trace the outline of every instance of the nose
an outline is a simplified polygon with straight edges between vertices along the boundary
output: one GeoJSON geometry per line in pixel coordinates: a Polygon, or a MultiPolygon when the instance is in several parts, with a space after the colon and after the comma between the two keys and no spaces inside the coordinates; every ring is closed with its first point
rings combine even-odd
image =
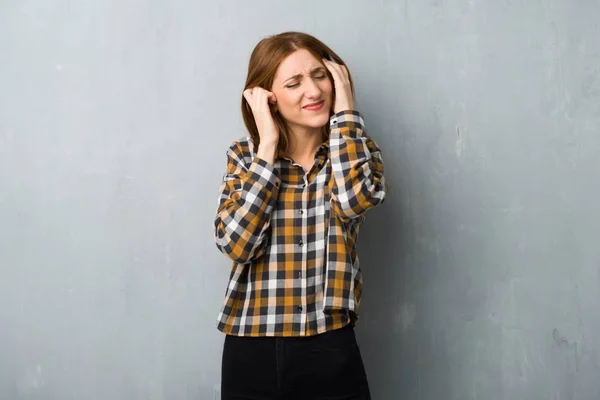
{"type": "Polygon", "coordinates": [[[306,82],[305,92],[305,96],[311,99],[315,98],[319,98],[322,92],[322,91],[317,82],[313,79],[307,79],[306,82]]]}

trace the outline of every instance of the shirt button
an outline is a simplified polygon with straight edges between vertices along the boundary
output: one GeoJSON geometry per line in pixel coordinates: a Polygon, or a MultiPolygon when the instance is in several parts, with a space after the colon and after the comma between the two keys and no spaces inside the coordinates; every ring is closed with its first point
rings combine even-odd
{"type": "Polygon", "coordinates": [[[303,246],[303,242],[304,241],[300,240],[299,245],[301,248],[303,246]]]}
{"type": "Polygon", "coordinates": [[[304,211],[303,210],[299,210],[299,213],[302,214],[303,214],[304,211]]]}
{"type": "Polygon", "coordinates": [[[297,309],[300,313],[303,309],[302,306],[297,306],[297,309]]]}
{"type": "Polygon", "coordinates": [[[298,279],[301,279],[302,277],[302,272],[298,272],[298,279]]]}

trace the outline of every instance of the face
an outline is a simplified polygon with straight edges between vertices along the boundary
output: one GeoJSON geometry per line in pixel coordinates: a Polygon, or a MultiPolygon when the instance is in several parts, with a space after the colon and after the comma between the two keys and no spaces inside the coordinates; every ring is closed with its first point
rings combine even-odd
{"type": "Polygon", "coordinates": [[[277,101],[277,108],[279,112],[286,120],[292,130],[318,129],[328,123],[332,101],[332,83],[322,62],[315,57],[307,49],[299,49],[285,58],[279,66],[275,76],[271,91],[275,94],[277,101]]]}

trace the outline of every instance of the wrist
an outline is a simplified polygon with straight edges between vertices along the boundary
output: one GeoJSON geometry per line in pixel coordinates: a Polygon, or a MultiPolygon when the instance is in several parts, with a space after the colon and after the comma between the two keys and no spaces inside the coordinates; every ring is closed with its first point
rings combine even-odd
{"type": "Polygon", "coordinates": [[[340,105],[335,107],[334,110],[335,113],[337,113],[345,111],[350,111],[354,109],[354,108],[353,104],[349,103],[344,103],[346,104],[340,104],[340,105]]]}
{"type": "Polygon", "coordinates": [[[277,146],[278,144],[279,138],[275,136],[271,137],[267,137],[264,136],[260,137],[260,142],[261,146],[263,144],[271,146],[277,146]]]}
{"type": "Polygon", "coordinates": [[[266,161],[271,164],[274,164],[275,158],[277,151],[278,145],[278,141],[270,140],[264,140],[266,141],[261,140],[258,146],[258,149],[256,155],[260,158],[266,161]]]}

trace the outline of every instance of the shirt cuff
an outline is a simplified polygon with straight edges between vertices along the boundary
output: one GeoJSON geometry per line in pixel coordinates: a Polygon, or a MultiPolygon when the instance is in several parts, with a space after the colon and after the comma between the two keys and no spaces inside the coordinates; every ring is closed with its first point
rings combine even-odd
{"type": "Polygon", "coordinates": [[[364,121],[361,113],[357,110],[345,110],[335,114],[330,117],[330,129],[340,128],[345,127],[353,127],[355,131],[360,132],[364,131],[364,121]]]}
{"type": "Polygon", "coordinates": [[[272,164],[270,164],[263,159],[255,155],[253,162],[250,166],[249,170],[250,176],[253,181],[257,182],[264,187],[269,190],[273,190],[274,187],[279,187],[281,181],[276,172],[276,170],[272,164]]]}

